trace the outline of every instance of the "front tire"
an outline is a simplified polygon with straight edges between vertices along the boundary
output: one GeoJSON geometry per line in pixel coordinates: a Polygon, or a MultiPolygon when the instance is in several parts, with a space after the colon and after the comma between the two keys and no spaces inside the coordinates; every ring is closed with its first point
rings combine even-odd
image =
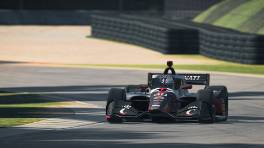
{"type": "Polygon", "coordinates": [[[107,100],[106,109],[106,120],[111,123],[120,123],[122,122],[122,118],[119,117],[115,115],[114,111],[116,107],[116,105],[118,102],[119,101],[125,101],[126,96],[125,95],[125,90],[123,89],[113,88],[111,89],[110,89],[107,100]]]}
{"type": "Polygon", "coordinates": [[[217,98],[215,99],[219,99],[223,100],[224,110],[222,116],[224,116],[220,118],[220,121],[226,121],[228,118],[228,92],[226,87],[224,86],[210,86],[206,89],[209,89],[213,91],[214,93],[215,91],[214,96],[217,98]]]}
{"type": "Polygon", "coordinates": [[[198,120],[201,123],[214,123],[215,121],[215,108],[213,106],[213,91],[209,90],[210,89],[206,89],[204,90],[199,90],[198,93],[198,99],[200,102],[200,114],[198,120]]]}

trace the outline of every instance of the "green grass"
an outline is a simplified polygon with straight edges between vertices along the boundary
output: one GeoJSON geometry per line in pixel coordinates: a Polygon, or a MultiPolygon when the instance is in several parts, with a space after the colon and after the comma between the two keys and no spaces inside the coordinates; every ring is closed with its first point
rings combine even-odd
{"type": "Polygon", "coordinates": [[[214,22],[214,25],[228,27],[226,28],[236,29],[248,20],[264,7],[264,1],[262,0],[252,0],[250,1],[249,1],[236,8],[229,13],[225,15],[221,18],[214,22]]]}
{"type": "Polygon", "coordinates": [[[195,22],[206,23],[213,24],[211,25],[219,26],[236,30],[244,32],[253,33],[264,34],[264,31],[263,31],[256,29],[256,24],[254,23],[249,23],[253,20],[259,20],[258,23],[258,28],[264,27],[263,18],[264,17],[261,12],[263,11],[264,7],[264,0],[248,0],[239,5],[232,5],[232,3],[236,0],[226,0],[224,1],[219,3],[215,5],[214,5],[205,11],[203,12],[195,18],[194,19],[195,22]],[[229,11],[223,12],[223,8],[221,7],[224,3],[226,7],[230,7],[231,11],[229,11]],[[205,21],[213,17],[218,18],[212,22],[207,22],[205,21]]]}
{"type": "Polygon", "coordinates": [[[218,5],[214,5],[208,9],[208,10],[203,12],[194,19],[195,22],[200,22],[201,23],[205,21],[207,17],[209,17],[212,12],[216,10],[219,6],[220,5],[222,4],[216,4],[218,5]]]}
{"type": "Polygon", "coordinates": [[[0,127],[9,127],[16,126],[20,125],[27,124],[43,120],[39,118],[0,118],[0,127]]]}
{"type": "Polygon", "coordinates": [[[53,116],[50,114],[54,112],[49,108],[59,105],[63,103],[59,102],[58,102],[50,100],[43,98],[36,94],[26,94],[6,93],[2,93],[4,92],[0,93],[0,127],[8,127],[26,124],[42,120],[43,118],[53,116]]]}
{"type": "Polygon", "coordinates": [[[264,26],[257,32],[260,34],[264,34],[264,26]]]}
{"type": "MultiPolygon", "coordinates": [[[[251,74],[264,75],[264,66],[255,65],[251,65],[233,64],[217,64],[213,65],[174,65],[175,68],[181,70],[186,70],[205,71],[224,72],[236,73],[251,74]]],[[[129,68],[134,68],[153,69],[163,69],[167,66],[163,65],[125,65],[119,64],[121,65],[113,64],[85,64],[83,65],[76,65],[74,66],[89,67],[93,66],[98,67],[110,67],[129,68]]]]}

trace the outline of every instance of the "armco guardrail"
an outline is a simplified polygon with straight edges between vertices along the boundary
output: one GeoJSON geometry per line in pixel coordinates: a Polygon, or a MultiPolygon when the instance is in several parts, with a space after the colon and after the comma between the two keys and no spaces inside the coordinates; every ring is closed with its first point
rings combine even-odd
{"type": "Polygon", "coordinates": [[[126,17],[116,16],[115,17],[102,15],[92,15],[92,36],[107,39],[121,41],[138,45],[156,50],[166,54],[177,53],[182,53],[186,54],[193,53],[198,53],[198,31],[194,29],[190,29],[182,27],[174,28],[165,27],[163,26],[136,20],[137,19],[130,19],[126,17]]]}
{"type": "Polygon", "coordinates": [[[222,28],[204,24],[195,23],[190,21],[182,20],[168,20],[162,24],[170,24],[176,26],[180,26],[188,28],[195,29],[199,30],[199,49],[201,54],[210,57],[223,60],[228,61],[246,64],[264,64],[264,36],[251,34],[243,33],[233,30],[222,28]]]}
{"type": "Polygon", "coordinates": [[[246,64],[264,64],[264,36],[248,34],[240,33],[229,33],[215,32],[208,30],[204,30],[200,31],[200,53],[203,55],[210,57],[228,61],[246,64]]]}
{"type": "Polygon", "coordinates": [[[164,23],[168,23],[176,26],[180,26],[188,28],[195,29],[199,30],[199,49],[201,54],[210,57],[223,60],[228,61],[246,64],[264,64],[264,36],[244,33],[233,30],[222,28],[204,24],[195,23],[190,21],[182,20],[168,20],[164,23]]]}
{"type": "Polygon", "coordinates": [[[147,18],[134,16],[115,16],[115,17],[99,15],[92,15],[92,36],[102,38],[113,40],[121,41],[138,45],[157,50],[163,53],[196,53],[200,52],[200,54],[210,57],[223,60],[246,64],[264,64],[264,36],[244,33],[236,31],[217,27],[199,24],[188,21],[172,20],[147,18]]]}

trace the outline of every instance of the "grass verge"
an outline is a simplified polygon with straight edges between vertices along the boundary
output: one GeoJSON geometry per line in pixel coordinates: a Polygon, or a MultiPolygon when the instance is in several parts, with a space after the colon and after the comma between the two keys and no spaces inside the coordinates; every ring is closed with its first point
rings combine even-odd
{"type": "Polygon", "coordinates": [[[208,17],[212,15],[213,12],[223,5],[224,5],[230,1],[231,0],[225,0],[227,1],[223,1],[210,7],[210,8],[205,11],[204,11],[195,18],[194,19],[195,22],[199,22],[201,23],[205,22],[205,21],[208,17]]]}
{"type": "Polygon", "coordinates": [[[212,6],[208,9],[204,11],[195,18],[194,17],[193,21],[201,23],[208,23],[212,25],[228,28],[244,32],[252,33],[263,34],[263,31],[259,31],[258,28],[264,27],[263,22],[261,25],[261,20],[263,20],[263,16],[264,2],[263,0],[225,0],[212,6]],[[256,23],[253,23],[255,19],[256,23]]]}
{"type": "MultiPolygon", "coordinates": [[[[224,72],[236,73],[249,74],[264,75],[264,65],[251,65],[233,64],[216,64],[214,65],[174,65],[175,68],[181,70],[188,70],[205,71],[224,72]]],[[[166,67],[166,65],[135,65],[109,64],[84,64],[82,65],[72,65],[70,66],[85,67],[107,67],[126,68],[134,68],[153,69],[162,69],[166,67]]]]}
{"type": "Polygon", "coordinates": [[[27,124],[40,121],[43,119],[37,118],[0,118],[0,127],[9,127],[16,126],[20,125],[27,124]]]}
{"type": "Polygon", "coordinates": [[[239,27],[240,26],[252,17],[254,17],[254,15],[264,7],[264,2],[260,0],[251,0],[253,1],[249,1],[243,4],[229,13],[225,15],[221,18],[215,22],[213,23],[218,26],[222,26],[233,29],[238,29],[239,27]]]}
{"type": "Polygon", "coordinates": [[[8,127],[26,124],[39,121],[45,119],[43,118],[47,118],[61,115],[62,110],[58,108],[54,107],[60,105],[61,105],[65,102],[57,102],[55,101],[42,98],[38,95],[34,94],[34,95],[30,94],[26,94],[4,93],[0,93],[0,127],[8,127]]]}

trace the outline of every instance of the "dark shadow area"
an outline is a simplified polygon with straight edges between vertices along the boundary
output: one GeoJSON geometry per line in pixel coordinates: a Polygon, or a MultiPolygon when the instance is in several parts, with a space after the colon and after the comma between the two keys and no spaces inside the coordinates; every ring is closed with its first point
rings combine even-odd
{"type": "Polygon", "coordinates": [[[30,93],[37,92],[49,92],[66,91],[64,92],[71,91],[88,91],[105,90],[109,90],[110,88],[117,87],[126,87],[123,85],[89,85],[85,86],[44,86],[26,87],[18,87],[6,88],[2,88],[0,89],[6,91],[10,92],[14,92],[18,93],[23,92],[32,92],[30,93]]]}
{"type": "Polygon", "coordinates": [[[0,64],[22,64],[26,62],[22,62],[8,61],[0,61],[0,64]]]}
{"type": "MultiPolygon", "coordinates": [[[[233,92],[229,93],[229,97],[249,97],[260,96],[264,96],[264,91],[254,91],[256,92],[252,91],[242,91],[240,92],[233,92]]],[[[238,98],[234,99],[234,100],[238,100],[236,99],[238,98]]]]}
{"type": "Polygon", "coordinates": [[[1,138],[0,141],[1,146],[6,148],[13,147],[25,147],[29,148],[38,147],[40,148],[45,147],[60,147],[67,148],[76,147],[80,148],[85,147],[85,148],[90,147],[96,148],[107,147],[114,148],[118,147],[135,148],[135,147],[139,148],[143,147],[160,148],[164,147],[169,148],[181,147],[182,148],[224,148],[228,147],[241,148],[262,148],[264,145],[262,144],[233,143],[210,144],[210,141],[200,142],[205,144],[201,144],[189,142],[190,143],[181,142],[177,142],[177,138],[184,138],[181,135],[182,131],[174,131],[178,136],[172,138],[172,137],[161,135],[162,133],[166,133],[166,131],[162,131],[158,133],[153,130],[140,131],[122,130],[117,130],[97,128],[96,129],[90,128],[81,128],[83,129],[64,130],[46,131],[29,133],[11,137],[1,138]],[[171,142],[162,142],[163,139],[168,139],[171,138],[171,142]]]}
{"type": "Polygon", "coordinates": [[[70,100],[85,101],[105,101],[109,90],[111,89],[109,88],[121,88],[126,87],[123,85],[92,85],[88,86],[63,86],[41,87],[21,87],[5,88],[1,88],[1,93],[4,94],[12,92],[10,93],[16,93],[11,95],[6,95],[0,96],[0,104],[22,103],[36,103],[57,102],[70,100]],[[56,99],[56,97],[59,98],[66,98],[64,99],[56,99]],[[16,99],[16,102],[15,102],[11,100],[16,99]],[[51,99],[48,98],[53,98],[51,99]]]}
{"type": "Polygon", "coordinates": [[[263,100],[263,98],[229,98],[229,100],[234,100],[238,101],[241,100],[239,101],[248,100],[263,100]]]}
{"type": "Polygon", "coordinates": [[[73,111],[82,113],[81,115],[77,115],[77,120],[83,120],[99,122],[100,121],[104,121],[104,115],[101,113],[104,112],[104,108],[94,108],[62,107],[56,107],[56,105],[61,105],[60,102],[64,102],[76,100],[77,101],[105,101],[107,96],[108,90],[113,87],[123,87],[125,86],[117,85],[108,86],[101,85],[103,86],[67,86],[59,87],[61,86],[53,87],[31,87],[9,88],[1,88],[2,91],[0,95],[0,118],[49,118],[60,117],[65,119],[69,118],[70,119],[76,118],[72,116],[75,113],[73,111]],[[49,107],[45,107],[48,105],[49,107]]]}
{"type": "MultiPolygon", "coordinates": [[[[0,119],[3,118],[55,118],[68,119],[72,119],[78,121],[90,121],[86,123],[88,124],[91,122],[102,122],[106,119],[104,119],[105,115],[101,113],[103,112],[104,114],[104,109],[98,108],[54,108],[56,107],[48,108],[44,108],[32,107],[30,108],[0,108],[0,119]],[[72,110],[78,111],[80,113],[81,111],[81,114],[75,114],[72,110]]],[[[71,126],[75,127],[75,124],[71,126]]]]}
{"type": "MultiPolygon", "coordinates": [[[[109,141],[105,142],[91,141],[90,140],[86,142],[85,141],[61,142],[49,142],[52,143],[52,144],[64,147],[72,147],[76,146],[81,147],[93,146],[95,148],[107,147],[114,148],[118,147],[135,148],[135,147],[140,148],[163,148],[161,147],[172,148],[178,147],[185,148],[230,148],[263,148],[264,145],[262,144],[205,144],[185,143],[140,143],[135,143],[117,142],[113,142],[109,141]]],[[[24,144],[28,147],[33,147],[29,144],[24,144]]],[[[38,143],[41,144],[45,143],[42,141],[38,143]]],[[[47,145],[52,145],[50,144],[44,144],[47,145]]],[[[35,143],[34,144],[36,147],[35,143]]]]}
{"type": "MultiPolygon", "coordinates": [[[[263,50],[264,46],[264,35],[258,35],[256,38],[257,42],[256,40],[256,44],[257,48],[255,50],[255,59],[257,64],[262,64],[263,66],[264,62],[264,54],[263,50]]],[[[264,11],[263,9],[262,11],[264,11]]]]}
{"type": "Polygon", "coordinates": [[[71,111],[71,109],[62,108],[48,107],[50,108],[36,107],[0,107],[0,118],[50,118],[63,116],[67,115],[71,115],[75,114],[71,111]]]}
{"type": "Polygon", "coordinates": [[[194,123],[206,125],[215,124],[220,124],[218,125],[224,124],[228,124],[245,123],[264,123],[264,116],[262,117],[250,116],[236,115],[238,116],[231,115],[233,116],[229,116],[227,121],[217,121],[214,123],[200,123],[196,120],[183,120],[177,121],[166,119],[159,121],[160,122],[144,121],[130,120],[126,122],[120,124],[137,124],[148,123],[155,124],[168,125],[170,124],[181,125],[194,123]]]}
{"type": "Polygon", "coordinates": [[[91,22],[91,14],[103,12],[114,15],[118,13],[132,12],[137,13],[141,12],[148,13],[163,13],[163,6],[164,0],[124,0],[126,1],[120,0],[70,0],[66,1],[58,0],[42,0],[38,1],[32,0],[2,0],[0,3],[0,24],[13,25],[89,25],[91,22]]]}
{"type": "MultiPolygon", "coordinates": [[[[1,147],[9,148],[14,147],[25,147],[30,148],[41,147],[63,147],[67,148],[76,147],[92,147],[96,148],[103,147],[140,147],[150,147],[154,148],[167,147],[184,147],[188,148],[193,147],[198,148],[202,147],[205,148],[210,147],[220,148],[224,147],[247,148],[260,148],[264,146],[263,144],[232,143],[210,144],[210,141],[200,142],[207,144],[190,143],[180,140],[180,144],[178,138],[184,139],[184,131],[181,129],[174,129],[170,132],[170,127],[168,129],[144,128],[145,126],[170,126],[180,124],[181,125],[195,123],[193,122],[175,122],[171,123],[167,122],[159,123],[152,123],[147,121],[145,122],[127,122],[120,124],[111,124],[105,123],[101,126],[91,126],[81,125],[79,128],[73,129],[53,130],[45,131],[39,129],[21,128],[17,127],[8,129],[5,130],[27,131],[27,133],[0,138],[1,147]],[[170,134],[175,133],[172,138],[170,134]],[[125,129],[129,126],[132,129],[125,129]],[[170,137],[171,141],[167,142],[170,137]]],[[[13,103],[17,103],[21,105],[34,102],[34,99],[23,100],[23,98],[31,98],[44,97],[48,95],[54,98],[58,97],[63,98],[69,98],[81,101],[105,101],[107,95],[107,91],[112,87],[125,87],[121,85],[96,85],[94,86],[68,86],[46,87],[35,87],[5,88],[5,91],[28,92],[34,93],[45,92],[45,95],[33,94],[19,94],[16,96],[11,96],[6,100],[4,96],[0,96],[0,105],[3,104],[9,105],[13,103]],[[11,102],[13,99],[16,99],[20,101],[11,102]],[[22,101],[16,98],[22,98],[22,101]]],[[[52,107],[44,110],[40,107],[0,107],[0,118],[50,118],[59,117],[63,119],[74,119],[82,121],[104,122],[104,108],[80,108],[72,107],[68,109],[52,107]],[[73,116],[71,110],[75,110],[81,114],[73,116]]],[[[264,117],[231,115],[227,122],[219,122],[217,126],[232,124],[243,123],[250,125],[252,123],[263,123],[264,117]]],[[[230,96],[244,96],[249,95],[249,97],[259,96],[263,93],[233,92],[230,96]]],[[[200,125],[202,129],[203,126],[207,127],[212,125],[200,125]]],[[[37,103],[46,103],[45,101],[37,103]]],[[[54,101],[61,101],[59,99],[54,101]]]]}
{"type": "Polygon", "coordinates": [[[229,116],[227,121],[220,122],[216,122],[212,124],[224,125],[233,124],[244,123],[249,125],[252,124],[263,124],[264,122],[264,117],[249,116],[243,115],[233,115],[229,116]]]}
{"type": "MultiPolygon", "coordinates": [[[[46,99],[43,97],[37,94],[9,94],[6,92],[5,91],[4,95],[0,95],[0,105],[6,105],[10,104],[8,105],[17,104],[22,104],[31,103],[29,104],[36,103],[42,103],[57,102],[57,100],[50,100],[46,99]]],[[[1,92],[0,92],[0,93],[4,94],[1,92]]]]}
{"type": "MultiPolygon", "coordinates": [[[[263,117],[249,116],[229,116],[229,119],[236,120],[243,120],[254,121],[252,122],[256,121],[262,121],[264,124],[264,115],[263,117]]],[[[256,122],[258,123],[260,122],[256,122]]]]}
{"type": "MultiPolygon", "coordinates": [[[[0,117],[3,118],[51,118],[63,116],[63,118],[68,118],[67,116],[73,114],[72,110],[79,112],[83,112],[84,114],[80,120],[99,121],[104,121],[104,108],[78,108],[74,107],[66,108],[57,108],[55,107],[43,108],[40,103],[54,103],[72,101],[72,100],[88,102],[91,101],[96,101],[105,102],[107,97],[108,89],[115,87],[126,87],[123,85],[91,85],[89,86],[65,86],[43,87],[26,87],[4,88],[0,88],[6,92],[0,95],[0,117]],[[32,104],[37,106],[27,106],[27,104],[32,104]],[[12,107],[8,106],[13,104],[17,105],[12,107]],[[13,94],[12,93],[8,94],[7,92],[17,92],[13,94]],[[102,114],[98,114],[99,111],[102,114]]],[[[259,120],[264,120],[264,117],[237,116],[230,116],[229,118],[230,120],[226,122],[219,122],[219,124],[230,124],[251,122],[262,122],[259,120]]],[[[247,98],[241,98],[247,100],[255,100],[253,96],[264,96],[264,92],[232,92],[228,94],[230,95],[230,100],[241,100],[239,97],[249,97],[247,98]],[[239,98],[231,98],[233,97],[237,97],[239,98]]],[[[164,120],[158,124],[178,124],[193,123],[196,121],[181,121],[173,122],[170,120],[164,120]]],[[[147,121],[125,122],[124,124],[136,123],[140,124],[143,122],[149,122],[147,121]]]]}
{"type": "Polygon", "coordinates": [[[200,123],[196,120],[181,120],[177,121],[166,119],[162,120],[158,122],[147,121],[129,120],[125,122],[119,124],[138,124],[149,123],[153,124],[168,125],[174,124],[177,125],[181,125],[190,124],[194,123],[203,125],[220,124],[218,125],[226,124],[230,124],[245,123],[249,124],[250,123],[264,123],[264,116],[262,117],[250,116],[236,115],[238,116],[231,115],[233,116],[229,116],[227,121],[217,121],[214,123],[200,123]]]}

